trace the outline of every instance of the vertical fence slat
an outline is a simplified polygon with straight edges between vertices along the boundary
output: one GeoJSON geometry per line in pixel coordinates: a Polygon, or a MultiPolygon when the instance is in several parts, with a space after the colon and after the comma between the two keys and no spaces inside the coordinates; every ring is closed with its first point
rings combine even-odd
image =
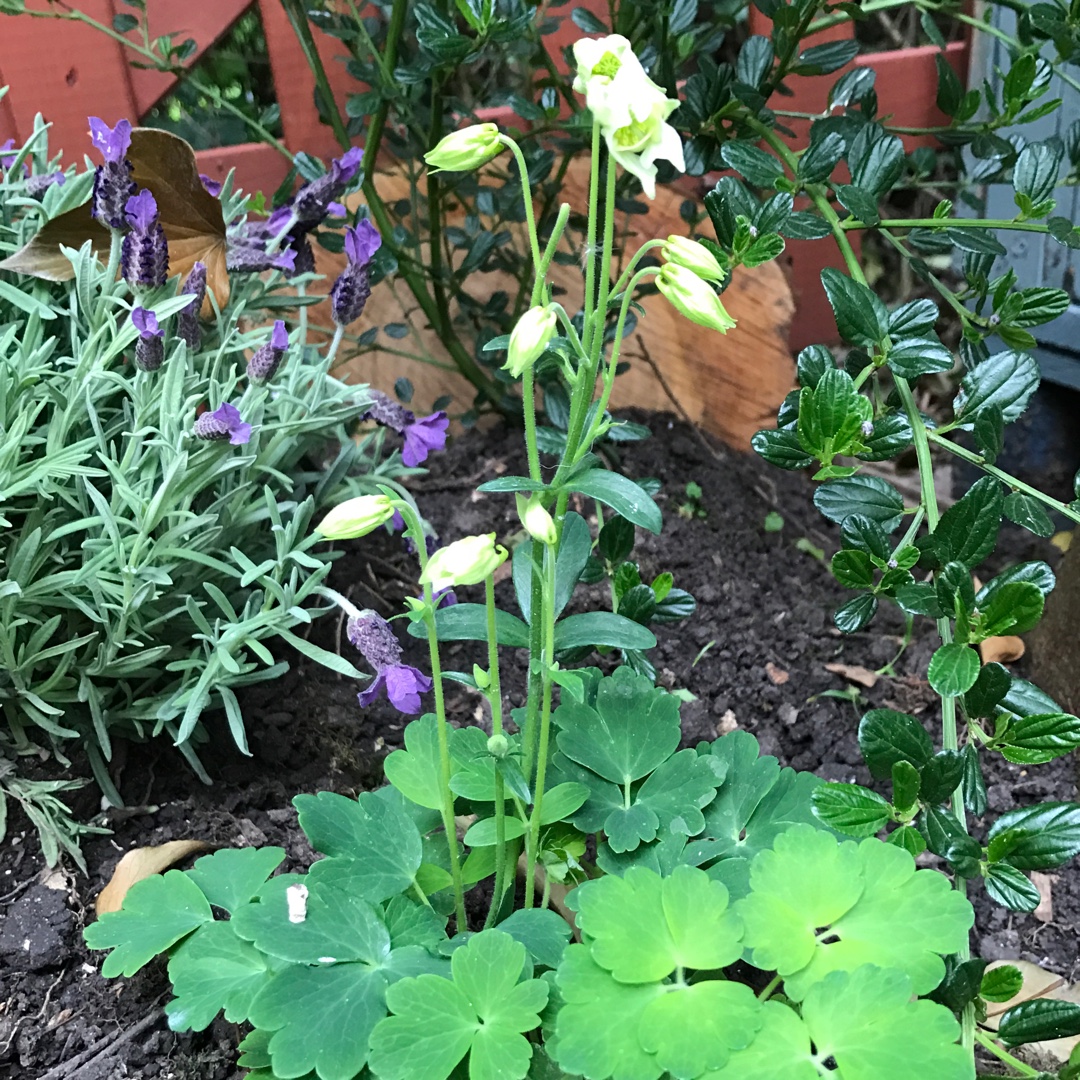
{"type": "MultiPolygon", "coordinates": [[[[134,114],[134,101],[127,76],[127,65],[119,45],[91,28],[60,20],[24,16],[3,16],[3,31],[0,35],[0,68],[12,88],[7,97],[18,139],[23,140],[32,133],[34,113],[40,112],[53,124],[49,142],[54,152],[63,149],[67,161],[78,160],[90,147],[87,132],[87,116],[99,115],[109,123],[134,114]]],[[[109,25],[113,14],[109,0],[80,0],[81,11],[109,25]]],[[[44,0],[32,5],[39,10],[46,10],[44,0]]]]}

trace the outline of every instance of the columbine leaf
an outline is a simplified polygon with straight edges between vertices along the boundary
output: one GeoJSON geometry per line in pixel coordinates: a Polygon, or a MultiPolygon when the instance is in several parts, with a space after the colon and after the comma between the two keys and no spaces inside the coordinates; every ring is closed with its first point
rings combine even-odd
{"type": "Polygon", "coordinates": [[[163,875],[156,875],[135,883],[127,893],[121,910],[104,914],[84,930],[84,939],[90,949],[113,949],[102,965],[102,975],[106,978],[132,975],[158,954],[165,951],[200,926],[214,920],[210,905],[197,885],[183,871],[171,870],[163,875]]]}
{"type": "Polygon", "coordinates": [[[210,904],[232,913],[255,896],[270,875],[286,857],[284,849],[277,847],[226,849],[199,858],[186,874],[201,890],[210,904]]]}
{"type": "Polygon", "coordinates": [[[202,926],[180,944],[170,957],[168,971],[175,998],[164,1007],[170,1027],[173,1031],[204,1030],[222,1009],[228,1022],[240,1023],[246,1020],[254,997],[269,978],[270,970],[265,956],[251,944],[237,937],[230,922],[216,921],[202,926]]]}
{"type": "Polygon", "coordinates": [[[734,905],[745,924],[744,940],[757,966],[776,971],[785,977],[785,991],[799,1001],[832,970],[853,971],[864,963],[895,968],[910,976],[917,993],[926,993],[939,983],[945,971],[941,956],[961,949],[973,921],[972,907],[938,872],[917,870],[911,855],[897,847],[872,839],[840,844],[829,834],[798,825],[778,838],[772,850],[761,852],[752,863],[749,895],[734,905]]]}
{"type": "Polygon", "coordinates": [[[571,928],[564,918],[551,909],[518,909],[496,927],[525,946],[534,963],[554,969],[558,966],[572,933],[571,928]]]}
{"type": "Polygon", "coordinates": [[[273,1033],[267,1045],[274,1076],[303,1077],[314,1069],[320,1080],[352,1080],[367,1061],[370,1035],[377,1022],[385,1016],[386,974],[356,962],[321,966],[291,965],[275,975],[253,1000],[249,1020],[259,1029],[273,1033]]]}
{"type": "Polygon", "coordinates": [[[526,961],[526,948],[499,930],[487,930],[475,935],[451,956],[452,981],[431,974],[400,980],[387,991],[386,1002],[392,1013],[377,1025],[371,1036],[371,1064],[373,1072],[387,1080],[444,1080],[469,1053],[469,1074],[472,1080],[520,1080],[527,1074],[533,1049],[523,1033],[540,1026],[540,1013],[548,999],[548,984],[541,980],[518,981],[526,961]]]}
{"type": "Polygon", "coordinates": [[[579,475],[569,482],[568,489],[598,500],[634,524],[656,534],[660,532],[662,525],[662,515],[654,499],[631,479],[615,472],[603,469],[593,469],[579,475]]]}
{"type": "MultiPolygon", "coordinates": [[[[239,909],[229,923],[238,936],[254,943],[262,952],[294,963],[311,964],[358,960],[373,964],[381,963],[390,952],[389,934],[378,912],[348,888],[326,882],[316,882],[307,877],[299,880],[308,891],[305,916],[302,921],[291,921],[287,890],[298,887],[296,876],[289,875],[269,881],[255,901],[239,909]]],[[[348,882],[354,889],[361,883],[352,877],[348,882]]]]}
{"type": "Polygon", "coordinates": [[[357,896],[373,903],[381,902],[409,888],[422,861],[422,846],[420,833],[411,818],[401,809],[372,793],[361,793],[356,800],[329,792],[321,792],[316,795],[298,795],[292,800],[299,813],[299,823],[315,850],[333,858],[316,865],[339,864],[339,872],[352,874],[357,880],[357,896]]]}
{"type": "Polygon", "coordinates": [[[643,867],[630,868],[622,878],[612,876],[586,883],[572,893],[572,903],[578,913],[577,925],[588,942],[593,959],[622,983],[658,982],[679,968],[709,970],[724,967],[741,955],[741,922],[728,908],[728,890],[697,867],[679,866],[666,879],[643,867]]]}

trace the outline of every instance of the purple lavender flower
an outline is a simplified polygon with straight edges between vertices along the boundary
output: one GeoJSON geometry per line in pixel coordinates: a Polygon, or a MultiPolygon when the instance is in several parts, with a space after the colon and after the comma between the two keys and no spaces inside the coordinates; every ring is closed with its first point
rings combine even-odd
{"type": "Polygon", "coordinates": [[[280,269],[291,275],[294,270],[296,253],[288,248],[273,255],[266,254],[266,239],[260,240],[247,233],[238,233],[229,237],[226,260],[227,269],[231,272],[246,273],[258,273],[275,268],[280,269]]]}
{"type": "Polygon", "coordinates": [[[194,299],[178,313],[177,324],[177,334],[193,351],[197,351],[201,343],[201,327],[199,321],[199,314],[206,294],[207,272],[205,264],[196,260],[183,284],[181,294],[190,294],[194,299]]]}
{"type": "Polygon", "coordinates": [[[405,521],[399,510],[395,509],[392,517],[386,526],[391,533],[395,533],[405,529],[406,525],[405,521]]]}
{"type": "Polygon", "coordinates": [[[360,419],[371,419],[382,426],[390,428],[400,434],[404,432],[408,424],[412,422],[415,418],[413,413],[381,391],[369,390],[371,400],[367,409],[360,419]]]}
{"type": "Polygon", "coordinates": [[[134,291],[162,286],[167,279],[169,254],[166,237],[158,218],[158,207],[153,195],[146,189],[141,189],[138,194],[128,199],[125,206],[125,217],[130,230],[123,238],[121,253],[122,275],[134,291]]]}
{"type": "Polygon", "coordinates": [[[455,593],[451,587],[448,586],[433,593],[433,601],[436,609],[447,608],[456,605],[458,601],[455,593]]]}
{"type": "Polygon", "coordinates": [[[15,142],[14,138],[9,138],[0,145],[0,168],[9,169],[18,155],[18,151],[15,148],[15,142]]]}
{"type": "Polygon", "coordinates": [[[332,318],[337,325],[344,326],[360,318],[371,292],[368,267],[375,253],[381,245],[381,237],[370,221],[364,220],[355,228],[346,229],[344,245],[348,261],[346,267],[336,280],[331,290],[332,318]]]}
{"type": "Polygon", "coordinates": [[[164,357],[163,337],[165,332],[160,328],[155,314],[151,311],[138,306],[132,310],[131,321],[139,332],[139,337],[136,341],[135,363],[141,370],[149,372],[156,371],[161,367],[164,357]]]}
{"type": "Polygon", "coordinates": [[[125,210],[128,199],[135,191],[136,187],[132,179],[132,166],[125,156],[131,141],[131,126],[128,120],[122,118],[112,130],[99,117],[89,117],[90,133],[92,144],[103,154],[103,164],[96,168],[91,204],[91,215],[110,229],[124,229],[126,225],[125,210]]]}
{"type": "Polygon", "coordinates": [[[430,452],[441,450],[445,447],[447,430],[449,422],[445,411],[439,411],[426,417],[415,419],[407,425],[404,431],[405,444],[402,453],[402,461],[408,467],[415,467],[425,460],[430,452]]]}
{"type": "Polygon", "coordinates": [[[290,205],[295,220],[306,232],[320,224],[330,211],[331,204],[338,201],[359,171],[363,156],[363,149],[353,147],[340,158],[332,161],[328,172],[300,189],[290,205]]]}
{"type": "Polygon", "coordinates": [[[433,690],[433,680],[414,667],[401,663],[402,649],[389,624],[370,608],[349,619],[347,626],[347,637],[375,670],[376,675],[372,683],[357,696],[361,707],[367,707],[384,689],[390,702],[401,712],[414,715],[421,711],[420,695],[433,690]]]}
{"type": "Polygon", "coordinates": [[[270,380],[279,368],[289,344],[288,334],[283,321],[277,320],[274,325],[269,342],[260,347],[247,363],[247,373],[250,380],[258,385],[270,380]]]}
{"type": "Polygon", "coordinates": [[[196,419],[193,429],[195,436],[203,440],[220,441],[228,439],[231,445],[243,445],[249,442],[252,431],[251,425],[242,421],[239,409],[228,403],[224,403],[212,412],[205,412],[196,419]]]}
{"type": "Polygon", "coordinates": [[[222,188],[222,182],[216,180],[205,174],[200,173],[199,178],[203,186],[208,193],[215,198],[220,195],[222,188]]]}
{"type": "Polygon", "coordinates": [[[29,177],[26,182],[27,193],[34,198],[40,197],[50,187],[54,185],[61,186],[67,181],[64,172],[56,171],[51,173],[29,177]]]}

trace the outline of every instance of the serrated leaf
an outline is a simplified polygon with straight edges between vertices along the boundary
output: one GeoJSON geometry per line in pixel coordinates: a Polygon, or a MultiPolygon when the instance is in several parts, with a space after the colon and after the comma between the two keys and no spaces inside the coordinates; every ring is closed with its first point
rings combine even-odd
{"type": "Polygon", "coordinates": [[[855,633],[864,628],[873,618],[876,613],[878,605],[877,597],[870,593],[864,593],[847,602],[834,612],[834,622],[841,633],[848,634],[855,633]]]}
{"type": "Polygon", "coordinates": [[[1004,498],[1000,481],[988,475],[976,481],[968,491],[942,515],[937,528],[932,535],[933,550],[941,563],[958,562],[973,569],[994,550],[1004,510],[1004,498]]]}
{"type": "Polygon", "coordinates": [[[1021,971],[1013,965],[1004,964],[985,972],[981,982],[979,993],[985,1000],[997,1003],[1007,1002],[1014,997],[1021,991],[1024,981],[1021,971]]]}
{"type": "Polygon", "coordinates": [[[931,658],[927,674],[931,686],[941,697],[954,697],[965,693],[973,687],[978,677],[981,664],[978,653],[967,645],[954,642],[938,648],[931,658]]]}
{"type": "Polygon", "coordinates": [[[815,507],[829,520],[839,524],[852,514],[862,515],[877,523],[888,533],[895,531],[903,517],[903,497],[895,487],[880,478],[867,476],[854,476],[849,478],[829,482],[818,487],[814,496],[815,507]]]}
{"type": "Polygon", "coordinates": [[[1055,531],[1053,522],[1040,502],[1032,497],[1019,492],[1012,492],[1005,498],[1004,513],[1009,520],[1035,534],[1045,538],[1051,537],[1055,531]]]}
{"type": "Polygon", "coordinates": [[[772,155],[751,143],[740,141],[728,141],[721,146],[720,154],[725,164],[739,173],[754,187],[772,188],[777,178],[783,175],[783,168],[779,161],[772,155]]]}
{"type": "Polygon", "coordinates": [[[1039,804],[1008,812],[997,818],[992,824],[988,834],[990,856],[992,860],[1003,860],[1020,870],[1047,870],[1063,864],[1080,852],[1080,804],[1064,802],[1039,804]]]}
{"type": "Polygon", "coordinates": [[[1025,874],[1007,863],[998,862],[989,864],[984,881],[987,892],[991,899],[1010,910],[1028,912],[1034,911],[1039,905],[1041,898],[1038,890],[1025,874]]]}
{"type": "Polygon", "coordinates": [[[933,745],[930,737],[920,722],[913,716],[889,709],[872,709],[865,714],[860,722],[858,733],[859,747],[872,774],[880,780],[890,777],[893,765],[899,761],[907,761],[918,770],[922,769],[933,755],[933,745]]]}
{"type": "Polygon", "coordinates": [[[815,813],[827,825],[838,832],[861,838],[876,835],[891,819],[891,805],[875,792],[855,784],[839,783],[825,783],[814,790],[812,801],[815,813]]]}
{"type": "Polygon", "coordinates": [[[1047,999],[1035,999],[1022,1003],[1009,1010],[1002,1016],[998,1029],[998,1036],[1008,1047],[1068,1037],[1080,1034],[1080,1005],[1069,1002],[1047,999]]]}
{"type": "Polygon", "coordinates": [[[550,909],[518,909],[496,927],[525,946],[534,963],[551,968],[558,966],[572,933],[571,928],[564,918],[550,909]]]}
{"type": "Polygon", "coordinates": [[[1072,714],[1058,713],[1036,714],[1018,718],[1009,725],[1004,738],[1004,745],[999,747],[1005,759],[1020,764],[1045,763],[1080,747],[1080,719],[1072,714]]]}
{"type": "Polygon", "coordinates": [[[1029,354],[1016,352],[1002,352],[991,356],[966,373],[961,384],[961,389],[954,401],[954,409],[962,425],[969,426],[982,407],[991,405],[1000,410],[1005,423],[1013,422],[1022,414],[1040,382],[1040,372],[1036,362],[1029,354]]]}
{"type": "Polygon", "coordinates": [[[833,268],[827,268],[821,272],[822,282],[833,310],[839,332],[844,339],[855,345],[871,346],[876,344],[888,333],[888,313],[882,301],[866,286],[833,268]]]}
{"type": "Polygon", "coordinates": [[[906,338],[897,342],[889,349],[887,361],[891,370],[902,378],[913,380],[925,374],[947,372],[953,367],[954,361],[952,353],[937,338],[906,338]]]}

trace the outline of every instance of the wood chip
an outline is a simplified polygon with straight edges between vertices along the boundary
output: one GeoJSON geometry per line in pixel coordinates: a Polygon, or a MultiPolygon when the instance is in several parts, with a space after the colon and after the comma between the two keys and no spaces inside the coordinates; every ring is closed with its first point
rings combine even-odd
{"type": "Polygon", "coordinates": [[[765,664],[765,670],[771,682],[775,685],[783,685],[789,680],[790,676],[789,672],[779,667],[770,661],[765,664]]]}
{"type": "Polygon", "coordinates": [[[716,726],[716,733],[718,737],[725,735],[737,729],[739,725],[733,710],[727,709],[721,717],[716,726]]]}
{"type": "Polygon", "coordinates": [[[865,688],[873,688],[876,684],[879,677],[877,673],[859,665],[848,665],[840,663],[828,663],[824,665],[825,669],[865,688]]]}
{"type": "Polygon", "coordinates": [[[108,883],[99,895],[95,903],[95,909],[98,915],[119,910],[129,889],[137,882],[161,872],[183,859],[194,853],[207,850],[210,845],[201,840],[176,840],[160,845],[136,848],[126,852],[117,865],[108,883]]]}
{"type": "Polygon", "coordinates": [[[994,662],[1010,663],[1019,659],[1025,654],[1025,646],[1023,640],[1014,634],[987,638],[978,645],[983,664],[994,662]]]}
{"type": "Polygon", "coordinates": [[[1030,875],[1032,883],[1038,891],[1040,896],[1040,902],[1033,914],[1035,918],[1044,923],[1053,922],[1052,885],[1058,881],[1058,876],[1032,871],[1030,875]]]}
{"type": "Polygon", "coordinates": [[[1063,553],[1067,552],[1071,545],[1074,535],[1073,531],[1061,531],[1056,533],[1051,537],[1050,541],[1057,549],[1063,553]]]}

